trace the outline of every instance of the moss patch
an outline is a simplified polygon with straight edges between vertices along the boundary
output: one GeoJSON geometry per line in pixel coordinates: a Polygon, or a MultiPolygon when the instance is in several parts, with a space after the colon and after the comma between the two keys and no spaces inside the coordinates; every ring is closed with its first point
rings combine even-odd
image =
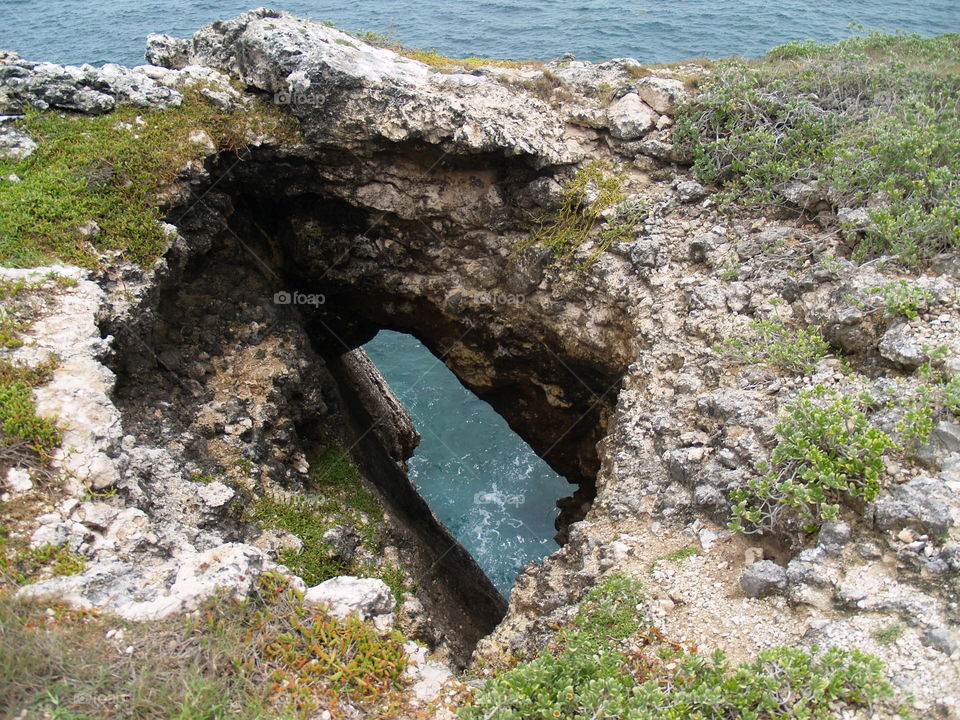
{"type": "Polygon", "coordinates": [[[187,162],[204,156],[203,143],[191,140],[191,135],[203,130],[221,150],[240,151],[246,144],[247,132],[291,136],[294,132],[291,119],[263,102],[238,113],[224,112],[208,102],[196,87],[186,92],[182,107],[151,111],[125,107],[106,115],[94,117],[48,111],[30,110],[17,125],[37,140],[39,146],[31,156],[20,162],[0,161],[0,176],[16,173],[22,182],[0,182],[0,264],[19,266],[32,266],[58,260],[92,268],[97,263],[95,250],[120,249],[131,260],[146,264],[156,258],[164,247],[159,206],[161,192],[176,180],[187,162]],[[91,221],[96,222],[100,231],[92,240],[83,229],[91,221]]]}

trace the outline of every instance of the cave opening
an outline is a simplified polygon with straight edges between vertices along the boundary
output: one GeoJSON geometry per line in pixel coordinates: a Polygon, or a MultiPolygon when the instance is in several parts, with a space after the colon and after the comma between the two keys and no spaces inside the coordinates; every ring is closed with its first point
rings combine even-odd
{"type": "Polygon", "coordinates": [[[475,559],[500,592],[508,597],[519,568],[556,550],[557,499],[570,494],[570,484],[537,455],[490,406],[465,388],[448,368],[412,335],[382,330],[364,347],[410,414],[422,438],[408,465],[411,480],[439,518],[475,559]]]}

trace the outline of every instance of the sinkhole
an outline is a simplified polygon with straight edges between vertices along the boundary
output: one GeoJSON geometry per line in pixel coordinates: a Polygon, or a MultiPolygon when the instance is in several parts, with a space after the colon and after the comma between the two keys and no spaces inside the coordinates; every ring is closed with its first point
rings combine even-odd
{"type": "Polygon", "coordinates": [[[491,406],[466,389],[446,366],[413,336],[385,329],[363,347],[407,409],[422,438],[408,465],[410,479],[443,523],[473,557],[500,592],[508,597],[520,568],[551,553],[559,547],[555,540],[556,500],[570,493],[570,483],[546,465],[491,406]]]}

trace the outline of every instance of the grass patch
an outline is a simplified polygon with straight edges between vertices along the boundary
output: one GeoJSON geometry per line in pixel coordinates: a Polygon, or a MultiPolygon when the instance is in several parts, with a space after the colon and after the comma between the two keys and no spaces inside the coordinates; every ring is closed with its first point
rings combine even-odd
{"type": "Polygon", "coordinates": [[[400,708],[406,658],[398,631],[381,638],[371,626],[354,619],[340,621],[304,607],[301,596],[288,588],[284,578],[265,573],[251,599],[240,603],[228,599],[212,602],[193,616],[140,624],[126,623],[88,612],[82,614],[54,606],[52,615],[39,606],[18,602],[8,595],[0,595],[0,714],[6,717],[78,719],[108,719],[253,720],[257,718],[308,718],[325,709],[335,713],[347,701],[367,716],[386,717],[400,708]],[[124,633],[111,641],[107,631],[124,633]]]}
{"type": "Polygon", "coordinates": [[[351,574],[382,579],[391,589],[398,602],[402,602],[408,587],[403,569],[396,564],[386,561],[378,563],[360,559],[344,561],[335,547],[324,539],[325,532],[336,526],[354,530],[359,535],[362,548],[372,557],[379,557],[382,545],[382,528],[383,510],[375,494],[364,485],[357,469],[343,445],[333,441],[310,464],[309,495],[284,499],[267,495],[255,500],[244,515],[246,520],[256,522],[266,528],[282,530],[296,535],[303,543],[301,550],[286,549],[281,553],[280,560],[310,586],[340,575],[351,574]]]}
{"type": "Polygon", "coordinates": [[[695,170],[702,181],[724,185],[721,200],[763,206],[783,204],[787,187],[800,181],[816,188],[838,206],[867,207],[870,224],[863,232],[846,228],[857,259],[895,253],[904,263],[915,264],[960,244],[960,130],[960,33],[931,37],[871,33],[828,45],[800,41],[774,48],[760,61],[726,61],[704,85],[699,96],[679,110],[674,135],[675,143],[693,154],[695,170]]]}
{"type": "Polygon", "coordinates": [[[329,513],[321,503],[309,498],[299,498],[283,500],[268,496],[257,498],[244,518],[256,522],[264,528],[282,530],[297,536],[303,544],[300,550],[286,549],[281,552],[280,560],[310,586],[339,575],[348,574],[351,566],[338,559],[334,548],[323,539],[323,534],[334,525],[329,513]]]}
{"type": "Polygon", "coordinates": [[[730,495],[732,501],[730,529],[737,532],[758,533],[787,531],[798,522],[805,530],[813,531],[820,523],[837,519],[841,503],[873,500],[879,491],[884,455],[888,450],[899,449],[899,445],[886,433],[872,425],[859,407],[872,404],[872,398],[856,398],[819,386],[801,392],[795,403],[789,404],[775,429],[779,441],[772,454],[771,465],[757,464],[762,477],[749,479],[745,486],[732,491],[730,495]]]}
{"type": "Polygon", "coordinates": [[[46,578],[78,574],[86,568],[86,562],[83,557],[60,546],[46,544],[32,549],[23,543],[14,542],[4,528],[0,527],[0,594],[7,588],[16,587],[46,578]]]}
{"type": "Polygon", "coordinates": [[[37,416],[33,393],[33,388],[47,380],[57,364],[57,359],[52,359],[35,369],[0,359],[0,434],[5,448],[4,457],[18,456],[24,451],[34,459],[45,460],[52,449],[60,443],[61,433],[52,420],[37,416]]]}
{"type": "Polygon", "coordinates": [[[0,184],[0,264],[18,266],[33,266],[59,260],[91,268],[97,264],[96,250],[121,249],[130,260],[148,264],[162,252],[165,241],[160,224],[160,193],[176,180],[185,164],[204,155],[203,146],[188,139],[197,131],[206,131],[220,150],[239,152],[246,146],[246,133],[253,131],[288,137],[293,135],[293,121],[263,102],[235,114],[218,109],[202,96],[198,87],[186,91],[182,107],[150,111],[125,107],[99,117],[31,110],[16,124],[37,140],[39,148],[22,162],[0,161],[0,175],[17,174],[22,182],[0,184]],[[92,240],[80,230],[88,221],[96,221],[100,232],[92,240]]]}
{"type": "Polygon", "coordinates": [[[888,645],[893,643],[903,635],[905,628],[902,623],[896,622],[889,625],[876,629],[871,633],[871,637],[877,642],[882,645],[888,645]]]}
{"type": "Polygon", "coordinates": [[[699,550],[696,546],[690,545],[674,551],[654,560],[651,564],[649,570],[652,575],[662,562],[680,562],[698,554],[699,550]]]}
{"type": "Polygon", "coordinates": [[[801,375],[814,371],[816,363],[828,355],[829,345],[822,337],[819,327],[809,327],[805,329],[793,329],[778,321],[754,320],[748,324],[749,338],[729,338],[713,349],[728,357],[751,363],[764,365],[782,370],[789,373],[801,375]]]}
{"type": "Polygon", "coordinates": [[[751,662],[732,666],[719,650],[708,658],[669,642],[657,630],[644,624],[635,607],[643,595],[637,582],[617,574],[589,593],[572,624],[559,632],[555,643],[537,656],[495,676],[476,692],[471,704],[458,711],[460,720],[528,720],[590,718],[629,720],[800,720],[826,720],[836,717],[839,710],[868,707],[893,696],[893,690],[884,677],[880,660],[860,652],[829,649],[823,652],[780,647],[764,650],[751,662]]]}

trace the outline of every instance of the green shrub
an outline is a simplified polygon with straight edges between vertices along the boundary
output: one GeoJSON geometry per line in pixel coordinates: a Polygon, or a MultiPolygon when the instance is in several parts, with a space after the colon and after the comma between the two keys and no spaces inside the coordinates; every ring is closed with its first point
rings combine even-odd
{"type": "Polygon", "coordinates": [[[872,425],[858,406],[863,400],[818,386],[801,392],[796,402],[789,405],[776,427],[778,443],[772,454],[772,467],[759,466],[762,477],[750,479],[745,486],[731,492],[732,507],[731,530],[743,532],[783,531],[795,518],[809,526],[837,519],[841,501],[874,500],[879,490],[885,452],[900,447],[886,433],[872,425]]]}
{"type": "Polygon", "coordinates": [[[679,110],[674,133],[675,143],[693,154],[695,169],[702,181],[725,185],[721,200],[764,206],[783,203],[787,186],[797,182],[811,184],[839,206],[866,207],[871,222],[862,235],[848,228],[859,259],[892,252],[908,263],[915,263],[960,244],[960,185],[955,180],[960,172],[960,125],[956,121],[960,107],[960,34],[948,34],[931,38],[873,33],[829,45],[807,42],[776,47],[759,61],[727,61],[704,85],[699,96],[679,110]]]}
{"type": "Polygon", "coordinates": [[[818,361],[826,357],[830,347],[823,338],[818,327],[794,330],[779,321],[755,320],[748,324],[750,338],[734,338],[728,339],[716,349],[730,357],[757,364],[762,364],[796,374],[804,374],[812,371],[818,361]]]}
{"type": "Polygon", "coordinates": [[[857,651],[778,648],[763,650],[754,661],[732,667],[720,651],[707,658],[685,650],[663,638],[657,630],[642,624],[635,608],[641,593],[636,582],[617,574],[589,593],[574,623],[560,632],[555,647],[490,679],[458,713],[460,720],[542,720],[546,719],[647,720],[823,720],[836,717],[841,708],[867,707],[894,695],[883,674],[880,660],[857,651]]]}
{"type": "Polygon", "coordinates": [[[889,282],[867,289],[868,300],[858,302],[863,309],[873,309],[882,308],[892,315],[898,315],[911,319],[915,319],[919,313],[927,309],[935,296],[927,289],[902,279],[889,282]]]}
{"type": "Polygon", "coordinates": [[[924,346],[924,351],[928,353],[930,359],[917,369],[916,376],[919,381],[918,385],[904,396],[898,397],[895,403],[903,409],[904,413],[896,426],[896,431],[902,435],[908,446],[916,447],[927,442],[935,427],[936,419],[948,413],[960,418],[960,376],[949,376],[936,364],[947,355],[948,349],[944,346],[932,350],[924,346]]]}

